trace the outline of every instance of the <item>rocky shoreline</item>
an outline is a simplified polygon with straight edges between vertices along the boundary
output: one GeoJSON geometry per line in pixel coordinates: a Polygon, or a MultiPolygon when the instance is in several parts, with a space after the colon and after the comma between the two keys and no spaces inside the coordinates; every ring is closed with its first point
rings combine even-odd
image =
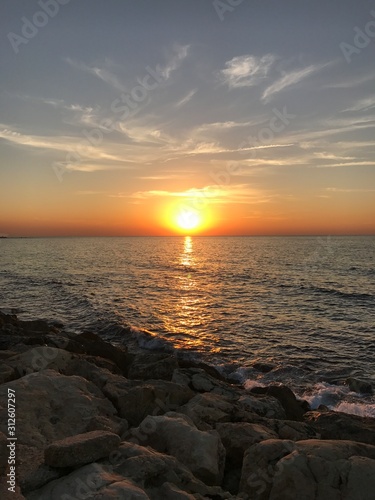
{"type": "Polygon", "coordinates": [[[373,500],[375,489],[375,420],[331,411],[325,408],[312,412],[306,402],[298,400],[288,387],[277,385],[249,390],[227,381],[213,368],[200,363],[178,360],[174,354],[141,350],[134,352],[111,345],[93,333],[69,334],[57,326],[51,326],[42,321],[19,321],[16,316],[0,313],[0,498],[36,500],[109,499],[139,500],[230,499],[259,500],[324,499],[373,500]],[[15,481],[13,489],[8,404],[10,392],[15,396],[15,481]]]}

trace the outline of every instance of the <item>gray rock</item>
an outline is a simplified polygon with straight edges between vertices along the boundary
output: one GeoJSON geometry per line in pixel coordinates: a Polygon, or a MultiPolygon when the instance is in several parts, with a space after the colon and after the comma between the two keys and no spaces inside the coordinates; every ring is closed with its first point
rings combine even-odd
{"type": "Polygon", "coordinates": [[[307,500],[351,500],[355,499],[368,500],[373,500],[375,469],[375,446],[350,441],[318,440],[309,440],[296,442],[272,439],[258,443],[249,448],[245,453],[240,486],[240,497],[251,498],[255,500],[286,500],[297,498],[303,498],[307,500]]]}
{"type": "Polygon", "coordinates": [[[225,457],[225,450],[222,444],[218,433],[214,431],[204,432],[192,426],[182,417],[173,418],[165,416],[147,416],[138,428],[133,431],[133,436],[140,441],[142,445],[149,445],[157,451],[171,455],[178,459],[182,463],[199,479],[210,485],[220,484],[223,476],[225,457]]]}
{"type": "Polygon", "coordinates": [[[101,458],[108,456],[114,450],[119,447],[120,441],[119,436],[113,433],[104,431],[92,431],[81,434],[75,435],[53,443],[46,447],[44,451],[45,464],[54,467],[78,467],[96,461],[101,458]]]}
{"type": "Polygon", "coordinates": [[[356,441],[375,445],[375,419],[367,417],[363,417],[355,415],[350,415],[345,413],[330,411],[318,412],[320,411],[312,411],[305,414],[305,422],[309,424],[316,432],[320,434],[322,439],[335,439],[356,441]]]}
{"type": "Polygon", "coordinates": [[[8,383],[6,387],[0,385],[0,429],[5,433],[7,418],[6,404],[8,387],[14,389],[16,394],[17,414],[17,432],[18,442],[31,447],[43,448],[52,442],[66,437],[85,432],[88,424],[93,417],[100,416],[110,418],[116,415],[116,410],[95,385],[80,377],[62,375],[53,370],[44,370],[8,383]]]}
{"type": "Polygon", "coordinates": [[[172,379],[174,370],[177,369],[178,365],[177,359],[175,355],[160,353],[140,353],[135,356],[129,368],[128,375],[129,379],[135,379],[144,380],[155,379],[171,381],[172,379]]]}
{"type": "Polygon", "coordinates": [[[373,387],[371,383],[367,381],[362,380],[351,377],[347,378],[345,383],[349,386],[350,390],[358,393],[365,394],[373,394],[373,387]]]}

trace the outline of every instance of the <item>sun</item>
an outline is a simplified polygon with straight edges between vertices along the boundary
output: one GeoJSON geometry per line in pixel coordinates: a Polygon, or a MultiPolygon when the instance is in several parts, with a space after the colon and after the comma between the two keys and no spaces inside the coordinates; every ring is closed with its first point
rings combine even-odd
{"type": "Polygon", "coordinates": [[[197,229],[201,222],[200,216],[198,212],[194,210],[183,209],[176,215],[176,222],[178,227],[183,230],[192,230],[197,229]]]}

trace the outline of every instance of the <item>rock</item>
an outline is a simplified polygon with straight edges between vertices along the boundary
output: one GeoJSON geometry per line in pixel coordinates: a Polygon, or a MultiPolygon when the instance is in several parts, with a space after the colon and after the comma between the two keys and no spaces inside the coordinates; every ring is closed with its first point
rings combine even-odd
{"type": "Polygon", "coordinates": [[[8,499],[13,500],[25,500],[24,496],[21,492],[20,488],[18,484],[15,485],[15,491],[10,493],[8,489],[9,485],[6,480],[6,477],[0,477],[0,498],[8,500],[8,499]]]}
{"type": "Polygon", "coordinates": [[[156,451],[151,448],[141,446],[132,442],[123,442],[112,458],[102,461],[103,465],[110,466],[114,472],[119,474],[131,480],[135,483],[142,486],[149,494],[152,499],[159,500],[165,500],[161,493],[155,493],[161,489],[166,482],[189,494],[193,494],[195,498],[213,498],[217,500],[231,498],[229,494],[224,492],[219,486],[208,486],[194,476],[190,470],[173,456],[167,455],[156,451]]]}
{"type": "Polygon", "coordinates": [[[244,453],[249,447],[258,442],[269,439],[277,438],[278,436],[275,432],[259,424],[245,423],[230,423],[221,423],[217,424],[216,429],[226,450],[226,459],[230,462],[232,467],[242,466],[243,457],[244,453]]]}
{"type": "Polygon", "coordinates": [[[369,500],[373,498],[373,489],[369,489],[374,484],[375,470],[375,446],[350,441],[318,440],[309,440],[296,442],[272,439],[258,443],[249,448],[245,454],[240,485],[240,497],[251,498],[255,500],[288,500],[294,498],[303,498],[307,500],[324,500],[329,498],[333,500],[348,499],[369,500]],[[365,464],[364,468],[358,467],[359,463],[365,464]],[[354,485],[358,488],[354,493],[354,485]],[[349,491],[354,495],[351,497],[349,491]]]}
{"type": "Polygon", "coordinates": [[[119,377],[113,379],[104,386],[103,391],[106,396],[110,399],[118,410],[120,416],[128,421],[131,426],[137,426],[148,414],[162,414],[175,409],[184,404],[192,398],[194,394],[188,387],[179,385],[172,382],[154,380],[150,380],[146,382],[130,381],[119,377]]]}
{"type": "Polygon", "coordinates": [[[252,389],[252,392],[261,393],[271,396],[279,400],[285,412],[285,415],[288,420],[302,421],[304,413],[310,409],[305,402],[297,400],[293,392],[287,387],[282,385],[278,386],[274,385],[260,388],[256,388],[252,389]]]}
{"type": "Polygon", "coordinates": [[[162,485],[159,491],[160,499],[167,500],[196,500],[196,496],[183,491],[173,484],[166,482],[162,485]]]}
{"type": "Polygon", "coordinates": [[[5,363],[0,366],[0,385],[18,378],[18,376],[15,370],[10,366],[9,366],[5,363]]]}
{"type": "Polygon", "coordinates": [[[42,448],[54,441],[85,432],[88,424],[93,417],[100,416],[110,418],[116,414],[116,410],[95,385],[80,377],[62,375],[53,370],[46,370],[30,374],[9,383],[5,386],[0,386],[0,430],[5,431],[7,419],[6,404],[8,387],[15,390],[17,410],[17,432],[18,442],[28,446],[42,448]]]}
{"type": "Polygon", "coordinates": [[[156,450],[162,453],[166,453],[173,456],[187,467],[199,479],[210,485],[220,484],[223,476],[225,457],[225,450],[220,440],[218,433],[214,431],[201,431],[187,423],[183,416],[179,418],[173,418],[166,416],[153,416],[149,415],[144,420],[139,427],[133,431],[132,435],[141,440],[141,445],[149,445],[156,450]]]}
{"type": "Polygon", "coordinates": [[[171,381],[172,379],[174,370],[178,368],[178,364],[176,356],[174,355],[162,353],[140,353],[135,356],[129,368],[128,377],[131,379],[147,380],[152,379],[166,380],[171,381]]]}
{"type": "Polygon", "coordinates": [[[17,448],[17,455],[18,459],[17,470],[17,481],[23,493],[25,494],[40,488],[49,482],[62,476],[69,473],[71,470],[61,469],[55,469],[44,464],[44,454],[43,450],[33,447],[26,446],[22,444],[18,443],[17,448]]]}
{"type": "Polygon", "coordinates": [[[123,347],[116,347],[100,338],[98,335],[90,332],[86,332],[79,335],[70,336],[69,343],[65,348],[67,351],[87,354],[92,356],[96,356],[108,359],[115,363],[124,375],[127,375],[128,369],[133,357],[127,353],[127,349],[123,347]]]}
{"type": "Polygon", "coordinates": [[[46,346],[37,346],[13,357],[7,360],[7,365],[11,367],[21,376],[46,369],[53,369],[57,371],[62,371],[67,367],[73,358],[72,354],[62,349],[46,346]]]}
{"type": "Polygon", "coordinates": [[[1,431],[0,433],[0,474],[2,474],[6,471],[8,464],[8,450],[7,445],[8,443],[7,438],[1,431]]]}
{"type": "Polygon", "coordinates": [[[257,362],[252,365],[254,369],[260,372],[264,373],[268,373],[274,369],[275,367],[275,365],[269,363],[261,362],[257,362]]]}
{"type": "Polygon", "coordinates": [[[81,498],[93,500],[106,500],[112,498],[116,499],[137,500],[149,500],[149,497],[144,490],[137,486],[128,479],[114,472],[109,468],[97,463],[94,463],[84,466],[61,478],[50,482],[43,487],[34,491],[27,495],[27,500],[67,500],[81,498]]]}
{"type": "Polygon", "coordinates": [[[346,384],[349,386],[350,390],[358,393],[365,394],[373,394],[373,387],[371,383],[369,382],[350,377],[346,379],[346,384]]]}
{"type": "Polygon", "coordinates": [[[329,411],[320,412],[318,411],[312,411],[305,414],[305,421],[320,434],[322,439],[335,439],[356,441],[375,445],[375,419],[367,417],[363,417],[339,412],[329,411]]]}
{"type": "Polygon", "coordinates": [[[65,438],[55,442],[46,447],[44,451],[45,464],[54,467],[78,467],[95,461],[108,455],[119,446],[120,442],[119,436],[113,433],[104,431],[92,431],[65,438]]]}
{"type": "Polygon", "coordinates": [[[311,439],[316,439],[321,438],[320,434],[310,425],[303,422],[284,420],[269,420],[263,424],[266,425],[275,431],[280,439],[283,439],[297,441],[311,439]]]}
{"type": "Polygon", "coordinates": [[[286,414],[284,409],[282,405],[278,399],[265,395],[261,395],[245,394],[239,398],[238,402],[241,407],[245,410],[249,412],[255,413],[262,417],[280,419],[286,419],[286,414]]]}
{"type": "Polygon", "coordinates": [[[208,430],[213,428],[217,423],[230,421],[233,410],[233,404],[222,396],[212,393],[205,393],[201,394],[198,394],[191,399],[188,403],[178,409],[178,411],[187,415],[191,418],[199,430],[208,430]]]}

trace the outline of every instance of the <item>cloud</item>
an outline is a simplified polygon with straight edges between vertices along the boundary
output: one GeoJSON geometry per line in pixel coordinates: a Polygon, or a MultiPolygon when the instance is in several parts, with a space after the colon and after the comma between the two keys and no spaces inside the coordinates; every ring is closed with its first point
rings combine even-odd
{"type": "Polygon", "coordinates": [[[268,74],[270,68],[277,58],[271,54],[267,54],[259,58],[255,56],[249,55],[237,56],[233,58],[225,63],[226,68],[220,71],[220,77],[223,83],[227,85],[231,88],[250,87],[259,84],[268,74]]]}
{"type": "Polygon", "coordinates": [[[182,46],[176,44],[173,49],[173,54],[169,59],[166,65],[161,69],[161,73],[164,79],[167,80],[169,79],[172,72],[179,68],[182,62],[187,56],[190,49],[190,45],[186,45],[182,46]]]}
{"type": "Polygon", "coordinates": [[[321,64],[319,65],[311,65],[305,68],[298,70],[293,71],[285,74],[271,85],[265,89],[262,96],[262,100],[269,101],[272,96],[277,93],[285,89],[298,83],[312,74],[315,73],[328,65],[326,64],[321,64]]]}
{"type": "Polygon", "coordinates": [[[105,68],[101,68],[97,66],[89,66],[84,63],[78,62],[70,58],[65,58],[65,61],[71,66],[78,69],[89,73],[95,76],[106,83],[118,90],[122,92],[126,92],[126,88],[120,81],[117,76],[112,73],[105,68]]]}
{"type": "Polygon", "coordinates": [[[357,101],[350,107],[343,110],[343,112],[352,111],[366,111],[371,109],[375,107],[375,95],[370,97],[361,99],[357,101]]]}
{"type": "Polygon", "coordinates": [[[194,89],[191,91],[184,97],[179,101],[176,104],[175,102],[175,107],[179,107],[178,108],[184,105],[188,102],[190,101],[197,91],[197,89],[194,89]]]}

